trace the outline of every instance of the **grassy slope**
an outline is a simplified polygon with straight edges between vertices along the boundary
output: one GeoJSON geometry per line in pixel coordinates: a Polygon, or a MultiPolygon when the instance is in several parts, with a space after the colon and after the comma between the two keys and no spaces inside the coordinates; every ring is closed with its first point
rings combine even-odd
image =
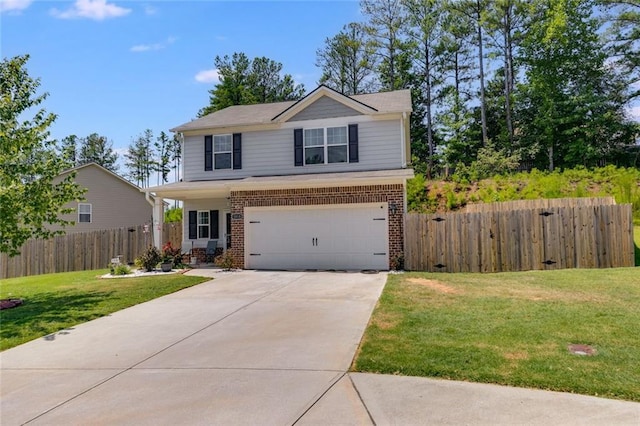
{"type": "Polygon", "coordinates": [[[424,176],[416,174],[416,178],[408,182],[407,190],[409,210],[419,212],[442,212],[458,210],[468,203],[483,203],[524,199],[575,197],[596,197],[611,196],[615,198],[617,203],[632,203],[635,223],[640,226],[640,170],[632,168],[625,169],[609,166],[592,170],[580,169],[572,169],[550,173],[535,170],[529,173],[518,173],[506,176],[498,176],[471,183],[455,179],[455,174],[452,181],[425,181],[424,176]]]}
{"type": "Polygon", "coordinates": [[[0,298],[22,298],[25,304],[16,308],[0,311],[0,318],[2,325],[0,332],[0,351],[74,325],[94,319],[142,302],[206,281],[206,278],[186,276],[179,274],[151,277],[108,279],[99,279],[98,276],[107,273],[107,269],[53,274],[8,279],[0,281],[0,298]]]}
{"type": "Polygon", "coordinates": [[[640,320],[640,275],[635,267],[623,269],[540,271],[494,274],[438,274],[416,273],[391,275],[364,337],[360,352],[352,368],[357,371],[424,376],[492,383],[579,393],[640,401],[640,336],[637,331],[640,320]],[[572,343],[591,344],[599,351],[596,357],[583,357],[570,354],[566,347],[572,343]]]}

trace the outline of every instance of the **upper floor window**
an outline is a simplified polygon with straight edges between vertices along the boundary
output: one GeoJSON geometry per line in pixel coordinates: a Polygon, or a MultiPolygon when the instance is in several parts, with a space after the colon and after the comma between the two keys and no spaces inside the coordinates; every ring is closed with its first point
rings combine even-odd
{"type": "Polygon", "coordinates": [[[204,138],[204,171],[231,169],[242,169],[242,138],[240,133],[235,134],[219,135],[206,135],[204,138]]]}
{"type": "Polygon", "coordinates": [[[214,169],[232,169],[232,135],[228,135],[218,135],[214,136],[213,140],[214,144],[214,169]]]}
{"type": "Polygon", "coordinates": [[[347,127],[330,127],[326,128],[304,129],[304,152],[305,164],[322,164],[347,162],[348,148],[347,127]]]}
{"type": "Polygon", "coordinates": [[[81,223],[91,223],[92,221],[92,205],[88,203],[79,203],[78,206],[78,222],[81,223]]]}

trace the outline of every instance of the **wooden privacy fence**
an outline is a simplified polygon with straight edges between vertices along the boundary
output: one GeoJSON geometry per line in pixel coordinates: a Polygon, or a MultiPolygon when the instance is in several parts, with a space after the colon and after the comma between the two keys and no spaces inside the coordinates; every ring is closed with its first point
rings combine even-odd
{"type": "MultiPolygon", "coordinates": [[[[153,231],[149,226],[146,233],[143,225],[133,227],[68,234],[47,240],[36,239],[27,241],[20,250],[21,254],[11,258],[4,254],[0,253],[0,279],[49,273],[88,270],[107,268],[111,259],[120,255],[123,262],[128,263],[133,262],[153,241],[153,231]]],[[[182,227],[178,224],[164,224],[163,237],[163,242],[170,241],[178,248],[182,237],[182,227]]]]}
{"type": "Polygon", "coordinates": [[[405,265],[408,270],[454,272],[495,272],[576,268],[634,267],[634,250],[632,212],[631,205],[599,204],[565,199],[563,203],[553,200],[554,206],[513,209],[507,209],[503,206],[487,205],[486,211],[466,213],[430,214],[408,214],[406,222],[405,255],[405,265]]]}

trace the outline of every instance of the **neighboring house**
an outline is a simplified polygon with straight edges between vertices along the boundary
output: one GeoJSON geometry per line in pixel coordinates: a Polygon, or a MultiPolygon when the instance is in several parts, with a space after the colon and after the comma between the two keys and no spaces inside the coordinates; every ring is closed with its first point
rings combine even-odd
{"type": "MultiPolygon", "coordinates": [[[[66,233],[71,233],[127,227],[152,223],[153,206],[154,200],[147,200],[145,194],[140,192],[140,188],[109,170],[95,163],[88,163],[63,172],[57,179],[59,181],[72,172],[76,174],[75,181],[79,186],[87,189],[84,195],[85,201],[67,203],[66,207],[74,208],[75,212],[62,216],[65,219],[76,223],[72,226],[65,227],[66,233]]],[[[58,226],[52,229],[62,229],[58,226]]]]}
{"type": "MultiPolygon", "coordinates": [[[[414,172],[406,167],[410,158],[409,118],[411,110],[410,90],[346,96],[322,85],[299,101],[229,107],[171,129],[182,134],[184,166],[182,182],[142,189],[157,196],[155,214],[158,225],[162,217],[160,203],[163,198],[183,200],[184,206],[182,249],[202,256],[209,241],[213,239],[219,248],[230,250],[239,266],[249,269],[288,269],[387,270],[392,261],[403,252],[403,226],[406,209],[405,184],[414,172]]],[[[161,240],[161,226],[154,226],[155,241],[161,240]]]]}

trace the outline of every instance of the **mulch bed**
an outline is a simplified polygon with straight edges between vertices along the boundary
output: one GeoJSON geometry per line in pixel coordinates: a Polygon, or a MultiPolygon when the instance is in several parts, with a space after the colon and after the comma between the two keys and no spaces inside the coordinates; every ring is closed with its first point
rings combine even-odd
{"type": "Polygon", "coordinates": [[[0,302],[0,310],[8,309],[13,308],[19,306],[23,304],[23,300],[21,299],[1,299],[0,302]]]}

